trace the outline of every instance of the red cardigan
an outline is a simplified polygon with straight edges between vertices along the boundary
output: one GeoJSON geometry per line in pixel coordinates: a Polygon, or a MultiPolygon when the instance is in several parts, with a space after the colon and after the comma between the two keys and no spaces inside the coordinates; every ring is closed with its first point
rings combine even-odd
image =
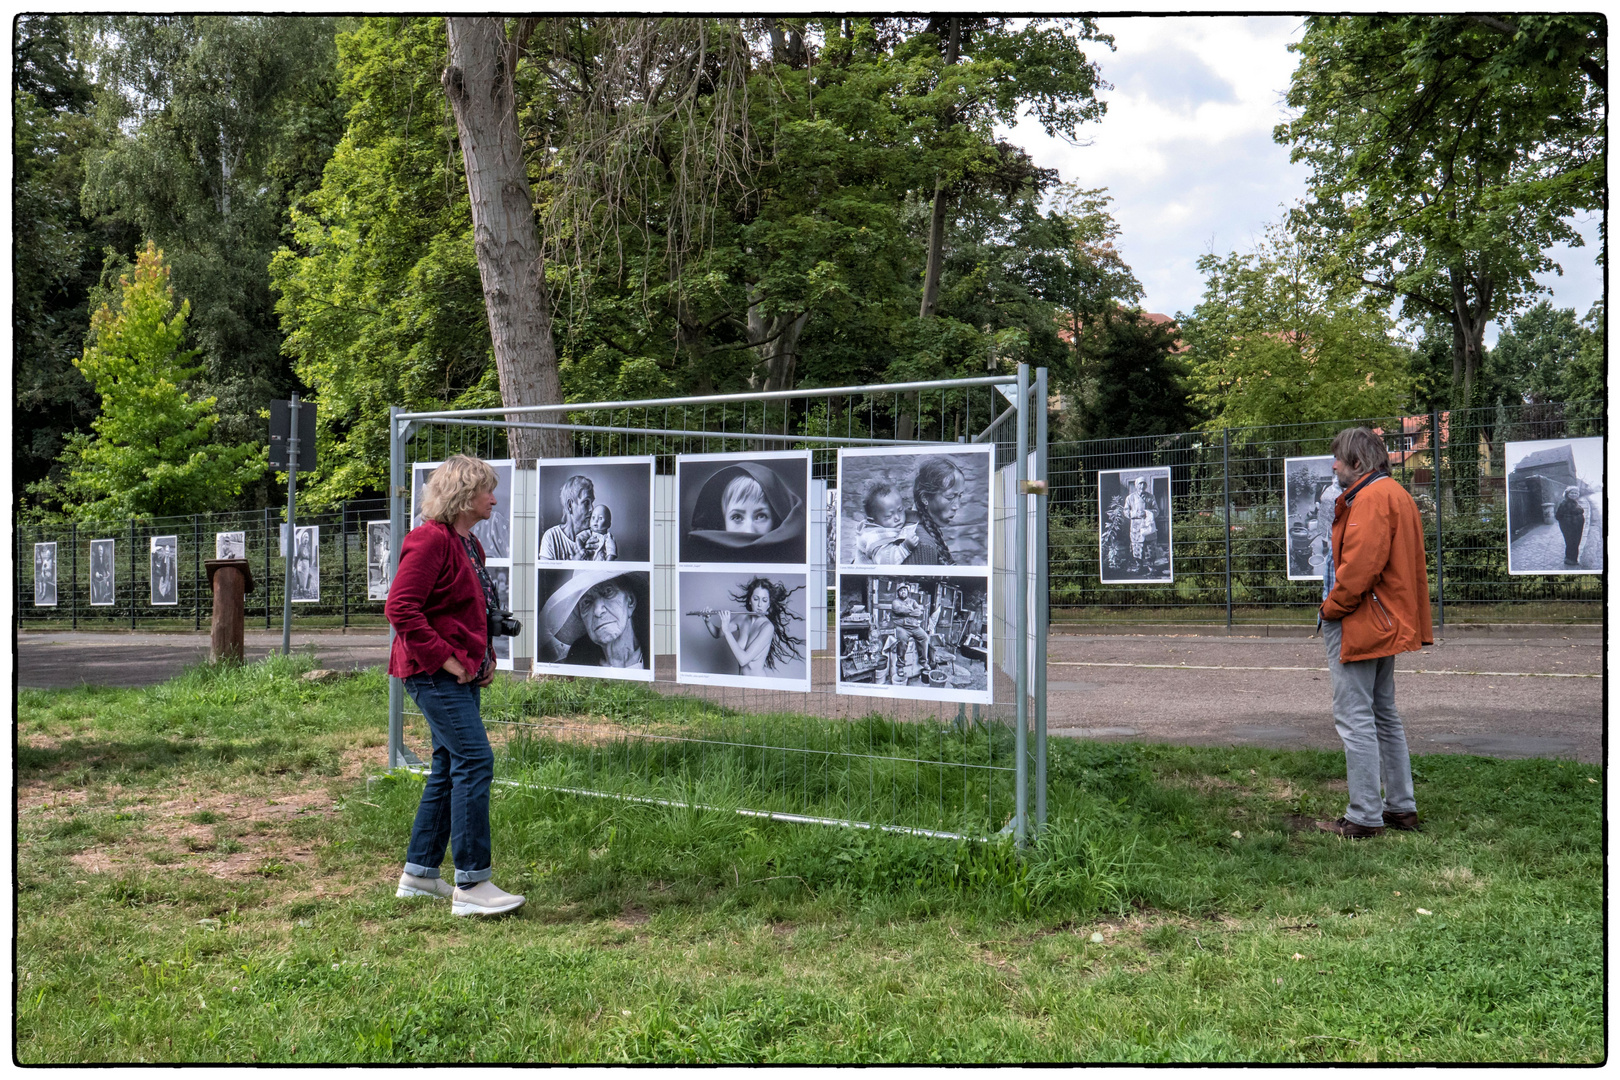
{"type": "MultiPolygon", "coordinates": [[[[430,520],[408,533],[400,550],[399,566],[389,588],[384,614],[397,633],[392,644],[388,674],[398,677],[438,671],[453,654],[469,673],[478,671],[487,647],[487,625],[484,594],[476,572],[451,525],[430,520]]],[[[482,562],[484,551],[475,535],[473,539],[482,562]]]]}

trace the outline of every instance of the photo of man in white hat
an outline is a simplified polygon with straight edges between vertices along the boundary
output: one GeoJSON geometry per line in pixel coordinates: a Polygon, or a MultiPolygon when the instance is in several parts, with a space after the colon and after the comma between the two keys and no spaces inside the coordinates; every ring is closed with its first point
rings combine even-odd
{"type": "Polygon", "coordinates": [[[543,600],[538,621],[537,670],[550,665],[566,665],[561,673],[651,680],[653,660],[649,649],[650,607],[649,573],[645,571],[625,571],[615,567],[569,570],[541,570],[538,591],[543,600]]]}

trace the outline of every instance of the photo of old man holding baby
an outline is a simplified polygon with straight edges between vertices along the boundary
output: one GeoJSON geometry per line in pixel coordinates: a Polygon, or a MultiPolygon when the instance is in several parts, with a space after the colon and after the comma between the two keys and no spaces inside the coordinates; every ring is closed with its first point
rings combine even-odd
{"type": "Polygon", "coordinates": [[[985,568],[989,561],[991,448],[987,446],[939,447],[908,449],[842,449],[839,454],[838,565],[847,567],[906,566],[985,568]]]}

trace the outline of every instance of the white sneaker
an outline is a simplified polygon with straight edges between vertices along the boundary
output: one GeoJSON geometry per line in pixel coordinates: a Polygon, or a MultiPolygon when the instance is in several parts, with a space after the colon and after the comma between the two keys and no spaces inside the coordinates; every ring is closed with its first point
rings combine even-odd
{"type": "Polygon", "coordinates": [[[396,892],[397,898],[417,897],[450,898],[455,890],[451,883],[439,877],[420,877],[406,872],[401,875],[396,892]]]}
{"type": "Polygon", "coordinates": [[[508,893],[498,888],[489,879],[467,888],[455,888],[452,899],[452,912],[453,916],[494,915],[513,911],[525,902],[525,896],[508,893]]]}

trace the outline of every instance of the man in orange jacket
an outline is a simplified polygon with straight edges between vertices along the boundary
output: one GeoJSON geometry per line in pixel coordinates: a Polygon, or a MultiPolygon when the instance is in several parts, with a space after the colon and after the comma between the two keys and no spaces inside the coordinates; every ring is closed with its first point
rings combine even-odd
{"type": "Polygon", "coordinates": [[[1352,840],[1380,835],[1386,826],[1413,832],[1419,827],[1404,727],[1394,701],[1394,656],[1433,643],[1422,521],[1410,494],[1390,476],[1387,450],[1380,435],[1364,427],[1343,430],[1332,440],[1333,471],[1344,493],[1336,500],[1320,615],[1331,678],[1335,724],[1345,746],[1349,795],[1347,812],[1335,821],[1316,821],[1317,828],[1352,840]]]}

